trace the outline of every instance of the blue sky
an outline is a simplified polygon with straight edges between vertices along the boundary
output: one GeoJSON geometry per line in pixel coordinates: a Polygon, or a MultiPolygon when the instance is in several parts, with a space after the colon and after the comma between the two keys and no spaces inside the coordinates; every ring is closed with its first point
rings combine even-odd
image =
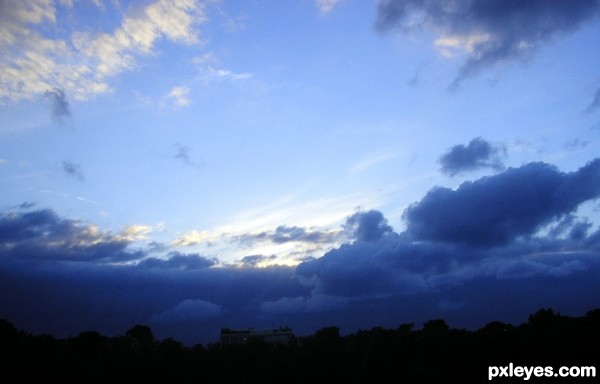
{"type": "Polygon", "coordinates": [[[600,14],[599,1],[512,1],[464,2],[321,0],[247,2],[172,0],[133,2],[111,0],[65,1],[36,0],[0,2],[0,276],[0,315],[32,331],[64,333],[92,329],[117,334],[133,323],[148,323],[162,335],[194,340],[214,339],[219,327],[278,325],[285,321],[306,332],[335,322],[347,330],[444,316],[460,326],[477,326],[495,318],[517,321],[543,305],[577,314],[600,304],[597,298],[600,176],[600,75],[598,71],[600,14]],[[513,309],[491,307],[490,302],[516,302],[513,309]]]}

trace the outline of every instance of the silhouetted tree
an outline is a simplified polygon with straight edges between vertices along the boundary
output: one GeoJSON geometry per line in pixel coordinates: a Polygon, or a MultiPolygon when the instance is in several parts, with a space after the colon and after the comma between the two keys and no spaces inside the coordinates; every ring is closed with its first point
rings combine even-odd
{"type": "Polygon", "coordinates": [[[414,323],[402,323],[404,324],[400,324],[398,328],[397,327],[398,331],[404,332],[408,332],[412,331],[414,327],[414,323]]]}
{"type": "Polygon", "coordinates": [[[127,331],[125,335],[130,341],[134,350],[139,351],[145,353],[149,352],[154,346],[155,340],[151,328],[145,325],[140,325],[138,324],[133,327],[127,331]]]}
{"type": "Polygon", "coordinates": [[[546,327],[554,325],[559,321],[560,321],[561,317],[559,313],[556,313],[550,308],[546,309],[541,309],[533,314],[529,315],[528,324],[537,327],[546,327]]]}
{"type": "Polygon", "coordinates": [[[377,327],[342,336],[336,326],[319,329],[311,336],[301,337],[301,343],[291,345],[269,344],[259,340],[239,345],[210,344],[206,349],[201,345],[187,347],[172,338],[157,341],[148,325],[135,325],[122,336],[107,337],[93,331],[83,332],[75,337],[64,340],[48,335],[32,335],[24,331],[19,331],[8,321],[0,319],[0,383],[5,384],[28,382],[103,383],[304,383],[309,382],[378,383],[436,383],[440,382],[479,383],[487,381],[487,367],[491,365],[507,365],[510,361],[522,365],[597,365],[597,354],[592,353],[600,343],[600,310],[593,310],[578,318],[563,316],[550,309],[542,309],[532,314],[526,323],[517,326],[495,321],[475,332],[450,328],[442,318],[424,322],[422,330],[412,331],[412,324],[403,324],[393,330],[377,327]]]}
{"type": "Polygon", "coordinates": [[[436,319],[434,320],[430,320],[424,323],[423,326],[423,331],[428,332],[443,332],[448,331],[450,327],[448,325],[443,319],[436,319]]]}

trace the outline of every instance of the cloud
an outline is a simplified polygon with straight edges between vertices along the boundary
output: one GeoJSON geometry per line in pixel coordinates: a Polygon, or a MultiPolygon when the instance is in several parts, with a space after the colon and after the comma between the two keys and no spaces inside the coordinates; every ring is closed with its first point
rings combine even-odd
{"type": "Polygon", "coordinates": [[[209,63],[214,63],[219,61],[216,55],[213,52],[209,52],[193,58],[192,61],[193,63],[201,66],[206,64],[209,63]]]}
{"type": "Polygon", "coordinates": [[[332,234],[328,232],[324,232],[312,230],[308,230],[304,228],[296,226],[278,226],[275,231],[269,238],[275,243],[297,242],[318,243],[328,242],[332,241],[332,234]]]}
{"type": "Polygon", "coordinates": [[[323,257],[301,263],[296,269],[296,273],[303,282],[313,288],[313,294],[352,298],[369,298],[394,294],[402,294],[426,291],[428,287],[427,281],[416,273],[411,273],[408,268],[409,260],[414,257],[408,252],[413,251],[418,255],[420,250],[398,241],[386,239],[371,243],[359,242],[352,244],[347,244],[326,253],[323,257]]]}
{"type": "MultiPolygon", "coordinates": [[[[551,307],[565,314],[576,314],[600,306],[596,283],[600,269],[600,231],[586,217],[578,217],[577,206],[600,195],[600,160],[594,160],[574,172],[562,172],[547,163],[531,163],[463,184],[455,190],[437,187],[404,211],[405,231],[395,233],[381,211],[359,211],[348,217],[342,228],[348,241],[317,258],[308,258],[296,267],[276,266],[257,268],[274,256],[253,255],[242,258],[243,269],[237,264],[223,264],[199,254],[174,252],[157,256],[165,249],[151,243],[148,250],[132,250],[132,241],[147,237],[146,225],[129,226],[116,235],[79,220],[61,218],[53,210],[3,212],[0,216],[0,314],[16,325],[35,333],[54,333],[61,337],[91,329],[110,334],[121,334],[134,324],[150,323],[157,337],[174,337],[190,344],[217,340],[219,328],[265,327],[287,324],[299,335],[310,333],[323,326],[338,325],[345,333],[374,326],[394,327],[403,322],[419,322],[442,317],[454,327],[480,327],[493,319],[508,322],[526,321],[527,315],[541,307],[551,307]]],[[[304,238],[311,230],[288,226],[265,232],[265,241],[273,241],[277,233],[283,240],[304,238]]]]}
{"type": "Polygon", "coordinates": [[[179,160],[190,167],[198,169],[202,169],[206,164],[202,161],[195,161],[193,158],[193,149],[180,143],[176,143],[170,146],[174,153],[173,152],[172,158],[179,160]]]}
{"type": "Polygon", "coordinates": [[[201,320],[218,315],[221,310],[221,306],[210,302],[199,299],[188,299],[181,302],[174,307],[152,317],[151,321],[156,322],[163,323],[183,322],[193,320],[201,320]]]}
{"type": "Polygon", "coordinates": [[[137,224],[139,225],[130,225],[126,227],[119,233],[118,238],[124,240],[132,242],[132,241],[145,240],[147,239],[147,235],[149,235],[154,229],[150,226],[137,224]]]}
{"type": "Polygon", "coordinates": [[[168,93],[167,98],[173,101],[176,106],[185,106],[190,105],[191,101],[188,96],[190,91],[189,87],[183,86],[177,86],[172,88],[170,92],[168,93]]]}
{"type": "MultiPolygon", "coordinates": [[[[297,226],[290,226],[282,225],[273,230],[268,230],[255,233],[246,233],[235,235],[222,235],[228,237],[231,241],[249,245],[259,242],[269,242],[277,244],[281,244],[295,242],[315,244],[323,244],[335,242],[340,237],[341,232],[337,230],[319,230],[316,228],[308,228],[297,226]]],[[[198,233],[197,239],[205,239],[207,236],[202,236],[198,233]]]]}
{"type": "Polygon", "coordinates": [[[346,230],[352,233],[353,237],[360,241],[376,241],[385,235],[392,232],[392,228],[387,223],[381,212],[373,210],[365,212],[358,212],[349,217],[346,222],[345,227],[346,230]]]}
{"type": "Polygon", "coordinates": [[[68,175],[75,178],[81,182],[85,181],[85,178],[81,170],[81,165],[79,164],[68,161],[63,161],[63,171],[68,175]]]}
{"type": "Polygon", "coordinates": [[[51,100],[52,104],[52,116],[55,121],[59,122],[63,122],[67,118],[71,116],[70,108],[69,103],[65,94],[63,90],[59,89],[55,89],[53,90],[45,92],[45,96],[51,100]]]}
{"type": "Polygon", "coordinates": [[[222,80],[233,81],[243,81],[248,80],[253,77],[253,74],[247,72],[237,73],[227,69],[215,69],[209,66],[203,69],[199,77],[200,80],[207,81],[218,81],[222,80]]]}
{"type": "Polygon", "coordinates": [[[157,258],[153,257],[147,258],[139,262],[137,265],[142,268],[167,269],[192,270],[212,267],[218,264],[218,259],[211,259],[201,256],[198,254],[186,254],[174,251],[167,254],[167,258],[157,258]]]}
{"type": "MultiPolygon", "coordinates": [[[[591,222],[579,217],[569,208],[597,194],[599,161],[595,160],[577,171],[564,174],[548,164],[534,163],[483,178],[450,192],[463,198],[450,201],[445,194],[440,195],[441,217],[449,215],[465,230],[487,225],[493,228],[507,220],[517,228],[526,228],[520,222],[547,222],[546,216],[557,216],[556,229],[530,236],[510,237],[504,242],[482,242],[476,247],[459,237],[423,236],[417,229],[425,223],[408,214],[405,232],[395,233],[380,211],[358,212],[347,218],[344,228],[351,240],[317,258],[308,259],[296,267],[275,266],[264,268],[253,268],[272,256],[255,255],[242,258],[246,266],[220,264],[199,254],[174,252],[158,257],[155,244],[148,250],[131,251],[132,240],[147,236],[143,225],[129,226],[116,235],[78,220],[62,218],[50,210],[5,212],[0,217],[0,313],[20,328],[36,333],[53,333],[60,337],[91,329],[110,335],[121,334],[133,325],[150,323],[157,338],[174,337],[190,344],[217,340],[219,328],[265,327],[287,324],[299,335],[313,333],[316,329],[333,324],[348,332],[375,326],[394,327],[403,322],[419,322],[442,317],[454,327],[480,327],[492,320],[512,322],[526,320],[528,314],[542,307],[552,307],[566,314],[583,312],[600,305],[597,293],[597,277],[600,272],[600,231],[591,232],[591,222]],[[496,189],[510,197],[537,195],[543,202],[547,193],[553,203],[545,206],[549,213],[541,216],[536,208],[528,211],[535,219],[516,213],[512,204],[484,205],[474,215],[475,206],[496,189]],[[489,210],[497,213],[487,217],[489,210]]],[[[305,235],[291,226],[279,233],[286,236],[305,235]]],[[[540,203],[529,199],[516,198],[516,202],[532,206],[540,203]]],[[[435,195],[430,193],[416,204],[428,205],[435,195]]],[[[435,228],[437,223],[416,215],[435,228]]]]}
{"type": "Polygon", "coordinates": [[[17,208],[24,209],[28,209],[33,207],[34,205],[35,207],[35,203],[31,202],[23,202],[17,206],[17,208]]]}
{"type": "Polygon", "coordinates": [[[595,93],[593,101],[588,106],[585,111],[587,113],[592,113],[599,109],[600,107],[600,88],[598,88],[595,93]]]}
{"type": "MultiPolygon", "coordinates": [[[[114,31],[69,31],[66,35],[56,36],[47,31],[53,30],[68,29],[57,13],[55,2],[47,0],[36,0],[25,2],[14,0],[7,0],[0,3],[0,49],[7,54],[0,57],[0,101],[13,102],[51,93],[56,101],[65,101],[64,95],[69,94],[74,100],[82,100],[107,92],[110,88],[108,79],[126,70],[135,68],[139,57],[153,53],[154,46],[162,38],[178,43],[195,44],[200,42],[195,26],[205,20],[203,3],[195,0],[158,0],[146,5],[132,8],[114,31]],[[41,30],[48,32],[42,36],[41,30]]],[[[64,106],[59,103],[61,114],[64,106]]]]}
{"type": "MultiPolygon", "coordinates": [[[[311,295],[324,295],[360,301],[389,298],[400,295],[404,298],[446,292],[457,286],[470,285],[478,289],[485,284],[479,278],[508,279],[521,281],[533,277],[542,279],[565,278],[583,273],[587,275],[600,266],[595,257],[600,237],[600,230],[588,236],[592,224],[585,219],[578,219],[574,212],[579,204],[600,196],[600,160],[596,159],[574,172],[564,173],[547,164],[533,163],[461,185],[456,191],[438,187],[432,190],[422,199],[405,210],[406,231],[397,234],[388,225],[379,211],[360,212],[348,217],[345,227],[354,228],[354,240],[328,252],[321,258],[308,260],[297,266],[296,275],[302,283],[311,288],[311,295]],[[554,230],[537,234],[538,229],[553,223],[558,223],[554,230]]],[[[274,311],[302,310],[303,300],[287,299],[267,304],[267,309],[274,311]]],[[[457,302],[466,303],[461,296],[457,302]]]]}
{"type": "Polygon", "coordinates": [[[275,255],[268,256],[260,255],[249,255],[251,256],[246,256],[241,259],[240,262],[243,266],[250,267],[258,267],[260,264],[264,262],[273,260],[277,258],[275,255]]]}
{"type": "Polygon", "coordinates": [[[559,172],[555,167],[544,163],[531,163],[518,168],[511,168],[500,174],[465,183],[455,190],[440,187],[430,190],[424,198],[408,207],[404,213],[409,233],[417,239],[485,246],[506,244],[521,236],[530,236],[543,226],[572,212],[582,203],[600,196],[600,159],[596,159],[578,170],[570,173],[559,172]]]}
{"type": "Polygon", "coordinates": [[[490,168],[497,171],[504,169],[504,166],[500,158],[500,154],[505,154],[506,148],[499,146],[495,146],[479,137],[471,140],[467,146],[463,145],[455,145],[446,153],[439,160],[442,166],[440,171],[450,176],[454,176],[462,172],[475,170],[483,168],[490,168]]]}
{"type": "Polygon", "coordinates": [[[434,30],[438,37],[434,44],[444,56],[453,57],[457,51],[466,54],[466,59],[452,85],[454,87],[459,86],[464,79],[474,75],[487,68],[509,60],[531,56],[539,48],[559,35],[575,31],[583,24],[600,14],[600,3],[596,0],[585,0],[574,3],[569,1],[546,1],[540,0],[530,1],[506,0],[480,1],[448,1],[444,2],[415,0],[380,0],[377,13],[376,29],[381,32],[398,30],[406,34],[422,30],[434,30]]]}
{"type": "Polygon", "coordinates": [[[6,213],[0,216],[0,254],[17,259],[31,259],[44,260],[94,262],[124,262],[136,259],[143,255],[139,252],[133,252],[126,249],[130,242],[120,236],[101,231],[95,226],[85,224],[81,221],[61,218],[52,210],[45,209],[28,212],[12,213],[6,213]]]}
{"type": "Polygon", "coordinates": [[[191,163],[191,154],[192,150],[188,147],[177,143],[172,145],[172,149],[173,147],[175,151],[174,158],[182,160],[184,163],[189,164],[191,163]]]}
{"type": "Polygon", "coordinates": [[[176,238],[171,244],[173,246],[190,246],[198,244],[212,245],[222,239],[223,239],[224,235],[223,234],[219,235],[212,234],[207,231],[191,230],[176,238]]]}
{"type": "Polygon", "coordinates": [[[341,0],[316,0],[317,5],[322,13],[327,13],[331,11],[337,4],[341,2],[341,0]]]}
{"type": "Polygon", "coordinates": [[[582,141],[581,139],[575,138],[577,139],[572,139],[568,141],[564,144],[564,147],[569,151],[575,151],[580,150],[585,148],[589,143],[588,141],[582,141]]]}

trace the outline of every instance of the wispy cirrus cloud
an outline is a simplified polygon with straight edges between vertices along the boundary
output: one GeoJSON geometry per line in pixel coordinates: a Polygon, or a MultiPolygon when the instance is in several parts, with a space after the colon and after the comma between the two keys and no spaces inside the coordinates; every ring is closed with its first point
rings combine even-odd
{"type": "Polygon", "coordinates": [[[208,66],[202,70],[198,78],[203,81],[243,81],[248,80],[253,77],[253,74],[248,72],[239,72],[241,73],[234,72],[228,69],[224,69],[220,68],[219,69],[208,66]]]}

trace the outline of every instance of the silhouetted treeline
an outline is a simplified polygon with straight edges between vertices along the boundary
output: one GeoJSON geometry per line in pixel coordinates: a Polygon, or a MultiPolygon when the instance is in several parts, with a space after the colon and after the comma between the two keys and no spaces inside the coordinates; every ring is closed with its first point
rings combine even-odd
{"type": "MultiPolygon", "coordinates": [[[[218,343],[188,347],[173,339],[156,340],[150,328],[144,325],[136,325],[121,336],[107,337],[92,331],[66,339],[58,339],[50,335],[34,335],[17,329],[8,321],[0,319],[0,383],[45,382],[76,383],[453,383],[487,383],[488,366],[505,366],[511,363],[523,366],[576,366],[592,365],[600,369],[600,309],[591,310],[583,317],[562,316],[550,309],[543,309],[531,315],[526,323],[516,326],[500,322],[493,322],[476,331],[452,329],[441,319],[427,321],[420,330],[415,330],[412,324],[402,324],[394,329],[372,328],[341,337],[338,327],[321,328],[312,336],[298,338],[290,345],[276,345],[255,341],[242,345],[222,345],[218,343]]],[[[540,378],[537,382],[591,382],[598,379],[582,378],[576,379],[540,378]]],[[[524,380],[503,377],[493,380],[499,382],[520,382],[524,380]]]]}

